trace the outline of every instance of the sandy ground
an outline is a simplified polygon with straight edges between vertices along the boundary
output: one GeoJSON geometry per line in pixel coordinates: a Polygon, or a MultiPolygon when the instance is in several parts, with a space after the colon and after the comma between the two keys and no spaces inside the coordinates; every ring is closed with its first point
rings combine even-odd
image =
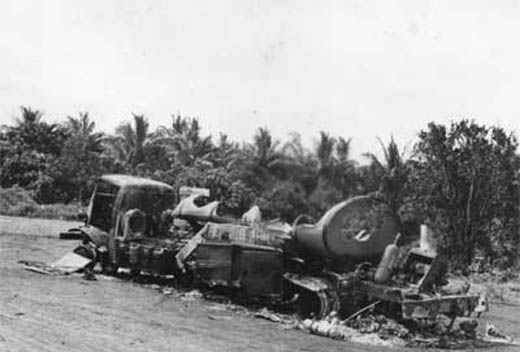
{"type": "MultiPolygon", "coordinates": [[[[74,224],[47,220],[0,218],[0,351],[343,351],[380,351],[386,348],[329,339],[283,328],[283,325],[256,318],[245,310],[230,309],[224,304],[202,300],[184,300],[174,295],[168,296],[147,287],[120,279],[99,277],[97,281],[86,281],[80,275],[64,276],[48,276],[24,270],[16,261],[23,260],[52,261],[74,248],[75,242],[57,239],[58,232],[73,227],[74,224]]],[[[510,303],[493,306],[482,322],[491,321],[509,334],[520,336],[520,306],[510,303]]],[[[520,351],[512,347],[498,347],[489,350],[498,351],[520,351]]]]}
{"type": "Polygon", "coordinates": [[[14,217],[4,216],[0,215],[0,234],[20,234],[37,236],[41,237],[58,238],[59,233],[67,230],[70,228],[81,226],[81,222],[75,222],[59,220],[41,219],[34,218],[14,217]]]}

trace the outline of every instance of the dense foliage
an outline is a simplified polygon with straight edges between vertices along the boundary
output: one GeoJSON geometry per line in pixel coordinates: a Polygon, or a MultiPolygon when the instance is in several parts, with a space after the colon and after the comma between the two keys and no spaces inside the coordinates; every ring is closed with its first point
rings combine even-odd
{"type": "Polygon", "coordinates": [[[350,156],[350,139],[323,131],[318,134],[313,148],[305,148],[298,134],[292,133],[286,142],[276,140],[267,128],[258,128],[250,143],[230,141],[226,135],[220,134],[217,139],[203,133],[198,119],[173,115],[171,124],[151,131],[147,119],[141,115],[135,115],[109,135],[96,131],[96,126],[87,113],[80,113],[78,117],[69,117],[61,123],[47,123],[41,111],[22,106],[19,118],[11,125],[2,127],[0,131],[0,187],[28,190],[39,204],[79,202],[87,203],[96,177],[104,173],[124,173],[147,177],[166,182],[178,189],[182,185],[210,188],[212,198],[223,202],[229,212],[238,215],[256,203],[267,217],[280,217],[288,221],[303,213],[318,218],[335,203],[355,195],[368,194],[384,199],[392,208],[401,214],[405,235],[418,236],[418,224],[428,223],[437,233],[446,252],[461,264],[470,263],[476,253],[483,253],[500,265],[510,265],[519,253],[517,172],[520,166],[516,153],[517,143],[514,137],[499,127],[488,127],[464,120],[445,126],[431,123],[422,131],[410,157],[406,157],[392,138],[386,143],[379,139],[382,158],[373,153],[365,153],[367,165],[359,165],[350,156]]]}
{"type": "Polygon", "coordinates": [[[506,264],[516,257],[518,250],[518,214],[519,196],[517,178],[519,159],[515,152],[517,148],[517,141],[512,135],[497,127],[489,128],[464,120],[447,127],[430,122],[428,129],[419,133],[419,140],[415,147],[415,154],[412,161],[413,171],[410,181],[413,193],[409,195],[410,200],[409,207],[413,211],[421,214],[423,222],[429,222],[433,228],[445,235],[440,238],[445,251],[463,264],[470,262],[477,253],[497,260],[501,264],[506,264]]]}

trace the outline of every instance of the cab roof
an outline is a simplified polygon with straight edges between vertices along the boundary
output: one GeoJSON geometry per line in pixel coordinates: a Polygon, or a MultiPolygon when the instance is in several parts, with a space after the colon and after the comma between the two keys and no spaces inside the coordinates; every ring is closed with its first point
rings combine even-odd
{"type": "Polygon", "coordinates": [[[151,189],[159,189],[165,191],[173,191],[173,187],[165,183],[149,179],[119,174],[110,174],[108,175],[104,175],[100,177],[100,181],[101,180],[108,183],[113,184],[122,188],[138,188],[143,187],[151,189]]]}

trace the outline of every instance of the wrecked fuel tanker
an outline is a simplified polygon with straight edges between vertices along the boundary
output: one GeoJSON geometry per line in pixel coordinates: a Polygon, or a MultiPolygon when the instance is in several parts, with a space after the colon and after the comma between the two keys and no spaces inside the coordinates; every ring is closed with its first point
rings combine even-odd
{"type": "Polygon", "coordinates": [[[401,223],[398,216],[382,201],[366,196],[355,197],[335,205],[314,223],[309,216],[299,216],[292,225],[277,220],[263,221],[257,207],[253,208],[240,219],[221,215],[218,202],[200,202],[205,197],[197,194],[186,197],[175,206],[176,195],[172,187],[160,182],[123,175],[103,175],[98,181],[90,202],[84,226],[64,234],[80,233],[84,243],[74,251],[76,255],[89,258],[91,267],[98,262],[106,273],[116,273],[119,268],[125,268],[136,274],[172,275],[182,285],[227,286],[233,293],[278,304],[294,305],[302,318],[320,319],[332,313],[345,317],[368,304],[376,304],[385,313],[403,319],[428,320],[442,314],[454,319],[459,316],[467,316],[474,312],[479,314],[487,309],[485,298],[463,292],[447,293],[442,290],[446,268],[445,261],[433,251],[426,251],[415,248],[405,251],[400,246],[401,223]]]}

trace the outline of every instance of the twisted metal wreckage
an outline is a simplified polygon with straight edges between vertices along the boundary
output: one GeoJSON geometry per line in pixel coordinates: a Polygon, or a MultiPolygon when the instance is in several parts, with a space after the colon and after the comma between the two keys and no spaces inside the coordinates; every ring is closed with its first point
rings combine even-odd
{"type": "Polygon", "coordinates": [[[443,288],[445,284],[446,261],[432,250],[413,248],[406,251],[400,245],[400,219],[388,206],[379,200],[365,196],[351,198],[334,206],[315,224],[306,216],[299,216],[292,225],[276,220],[262,221],[258,208],[254,207],[240,219],[220,215],[219,202],[199,203],[208,192],[197,192],[185,198],[172,210],[176,198],[173,187],[161,182],[121,175],[105,175],[100,178],[90,201],[84,226],[61,234],[63,238],[81,235],[84,243],[52,266],[57,270],[72,271],[80,269],[89,270],[98,262],[106,273],[115,273],[120,268],[127,268],[134,274],[173,275],[177,281],[185,285],[225,286],[236,294],[277,304],[294,304],[301,318],[321,319],[333,313],[344,317],[375,301],[384,313],[402,319],[425,321],[444,315],[452,319],[486,311],[487,303],[485,297],[464,292],[447,293],[443,288]]]}

